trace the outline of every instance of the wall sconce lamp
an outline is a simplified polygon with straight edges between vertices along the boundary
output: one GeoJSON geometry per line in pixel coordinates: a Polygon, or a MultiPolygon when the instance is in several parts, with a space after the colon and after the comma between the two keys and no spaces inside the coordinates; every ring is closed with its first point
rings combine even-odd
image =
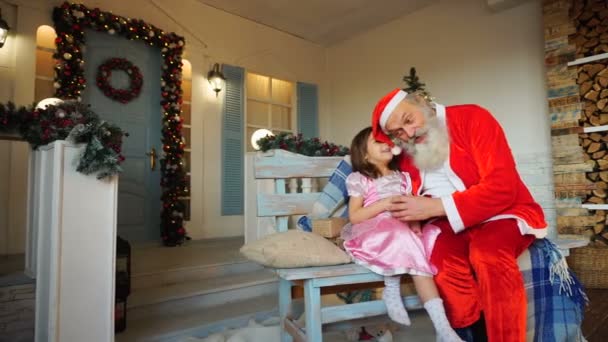
{"type": "Polygon", "coordinates": [[[1,10],[0,11],[0,47],[1,49],[4,45],[8,36],[8,35],[10,28],[5,20],[2,19],[1,10]]]}
{"type": "Polygon", "coordinates": [[[218,63],[213,64],[213,69],[209,71],[207,76],[208,80],[211,85],[212,89],[216,92],[216,96],[217,98],[219,92],[223,89],[225,82],[226,79],[222,72],[220,71],[220,67],[218,63]]]}

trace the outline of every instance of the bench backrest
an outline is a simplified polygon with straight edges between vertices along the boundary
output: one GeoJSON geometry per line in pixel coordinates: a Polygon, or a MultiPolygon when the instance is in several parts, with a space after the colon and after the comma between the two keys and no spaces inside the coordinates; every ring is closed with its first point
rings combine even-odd
{"type": "Polygon", "coordinates": [[[246,162],[246,175],[245,232],[246,242],[257,239],[269,233],[285,231],[293,226],[298,216],[310,213],[314,202],[316,201],[324,184],[343,157],[309,157],[281,150],[272,150],[262,153],[248,154],[246,162]],[[255,191],[255,196],[251,193],[255,191]]]}

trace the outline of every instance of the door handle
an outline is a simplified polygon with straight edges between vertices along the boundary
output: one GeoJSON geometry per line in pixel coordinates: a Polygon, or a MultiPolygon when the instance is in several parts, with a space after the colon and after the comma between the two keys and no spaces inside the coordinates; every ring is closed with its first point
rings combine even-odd
{"type": "Polygon", "coordinates": [[[155,170],[157,154],[155,148],[153,147],[150,152],[146,153],[147,156],[149,156],[150,164],[150,168],[152,171],[155,170]]]}

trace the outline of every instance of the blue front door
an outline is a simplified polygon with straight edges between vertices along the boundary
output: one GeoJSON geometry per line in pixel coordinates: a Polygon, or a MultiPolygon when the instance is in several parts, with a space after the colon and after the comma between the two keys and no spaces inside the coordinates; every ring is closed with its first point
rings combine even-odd
{"type": "MultiPolygon", "coordinates": [[[[132,41],[123,37],[91,31],[85,31],[86,49],[84,55],[87,86],[82,97],[83,102],[90,104],[92,108],[101,118],[117,124],[130,135],[123,139],[123,155],[127,158],[123,164],[124,172],[119,176],[118,213],[118,234],[130,241],[147,241],[160,238],[160,172],[158,159],[152,169],[150,152],[154,149],[158,157],[163,152],[160,138],[161,126],[160,88],[161,68],[161,53],[159,49],[137,41],[132,41]],[[110,58],[125,58],[139,68],[143,76],[143,85],[139,97],[125,104],[113,100],[107,97],[100,91],[95,82],[98,67],[110,58]]],[[[129,88],[129,77],[122,71],[113,71],[110,84],[115,88],[129,88]]]]}

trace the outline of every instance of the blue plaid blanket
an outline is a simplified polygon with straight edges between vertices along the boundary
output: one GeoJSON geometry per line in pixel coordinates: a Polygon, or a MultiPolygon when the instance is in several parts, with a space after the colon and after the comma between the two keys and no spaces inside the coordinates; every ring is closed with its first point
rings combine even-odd
{"type": "Polygon", "coordinates": [[[538,239],[517,259],[524,279],[524,285],[528,299],[527,316],[527,341],[552,342],[560,342],[585,341],[582,334],[581,327],[585,307],[588,301],[581,284],[566,264],[565,259],[556,246],[550,241],[546,239],[538,239]]]}
{"type": "Polygon", "coordinates": [[[311,213],[307,216],[301,217],[298,221],[298,227],[303,230],[308,231],[312,231],[312,226],[311,219],[334,217],[348,217],[347,203],[348,195],[346,184],[346,179],[351,172],[352,174],[352,168],[350,162],[350,156],[345,156],[344,160],[339,163],[329,179],[323,190],[314,204],[311,213]]]}
{"type": "MultiPolygon", "coordinates": [[[[518,259],[518,263],[523,276],[527,297],[527,341],[542,342],[562,342],[585,341],[582,334],[581,325],[583,318],[584,308],[588,301],[582,286],[568,267],[565,259],[559,250],[551,241],[544,239],[537,239],[518,259]]],[[[309,218],[325,218],[333,216],[347,217],[348,211],[346,207],[348,196],[345,182],[346,178],[352,171],[349,159],[345,158],[337,167],[329,179],[313,208],[309,216],[304,216],[297,221],[299,228],[310,232],[312,225],[309,218]]]]}

